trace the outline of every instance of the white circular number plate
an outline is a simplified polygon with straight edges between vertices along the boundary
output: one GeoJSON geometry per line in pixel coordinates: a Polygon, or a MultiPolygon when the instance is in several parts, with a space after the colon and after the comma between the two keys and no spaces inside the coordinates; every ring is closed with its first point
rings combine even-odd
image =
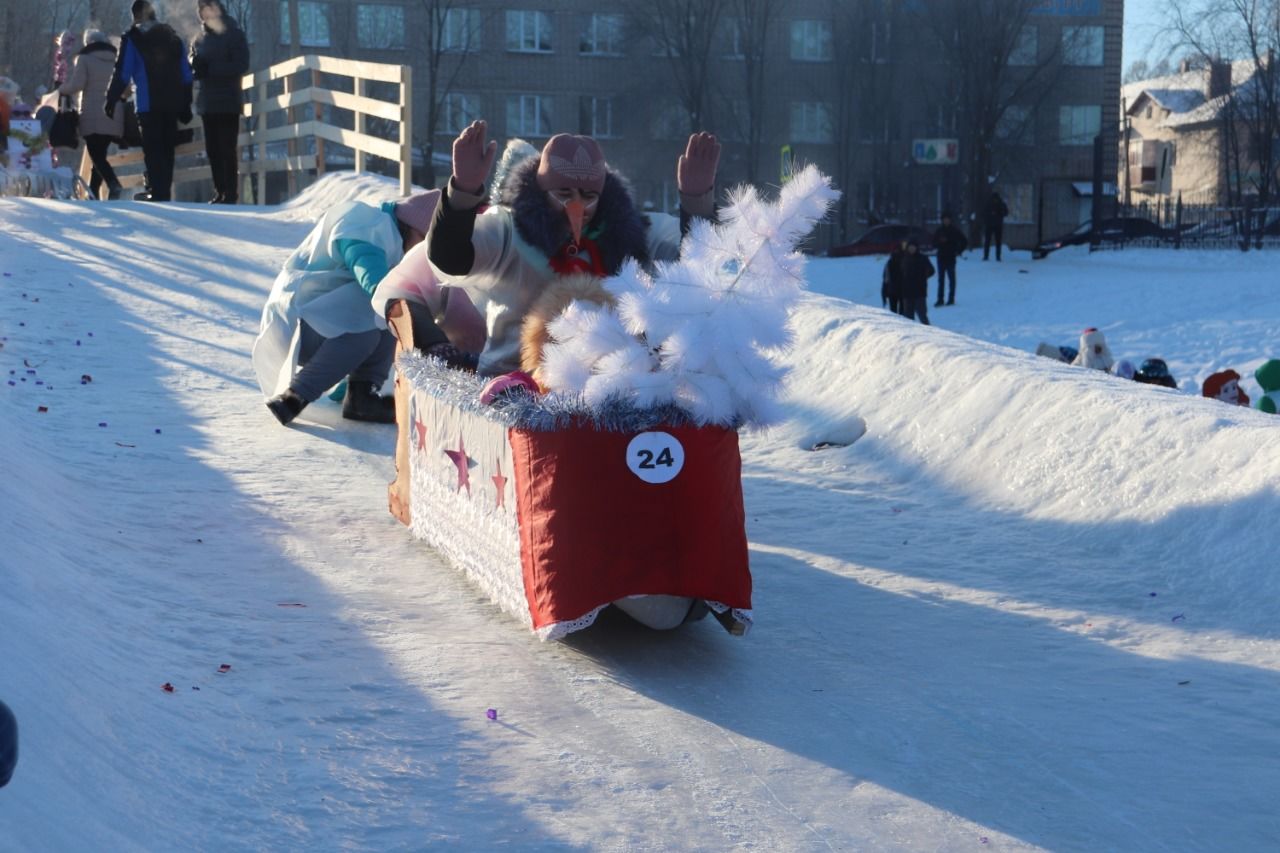
{"type": "Polygon", "coordinates": [[[676,477],[683,468],[685,456],[683,447],[673,435],[665,432],[645,432],[634,437],[629,444],[627,450],[627,464],[631,471],[643,481],[654,484],[667,483],[676,477]]]}

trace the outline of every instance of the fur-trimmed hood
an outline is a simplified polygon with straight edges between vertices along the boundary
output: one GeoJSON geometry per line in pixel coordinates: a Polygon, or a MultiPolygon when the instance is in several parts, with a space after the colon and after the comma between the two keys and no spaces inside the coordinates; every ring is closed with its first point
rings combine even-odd
{"type": "MultiPolygon", "coordinates": [[[[612,169],[606,177],[595,214],[584,233],[598,245],[606,275],[616,274],[626,259],[634,258],[646,267],[650,263],[647,238],[648,221],[635,207],[630,188],[625,179],[612,169]]],[[[513,167],[500,187],[497,202],[511,210],[516,228],[521,238],[550,258],[557,254],[568,238],[568,226],[562,214],[548,206],[546,194],[537,184],[536,179],[539,157],[531,157],[513,167]]]]}

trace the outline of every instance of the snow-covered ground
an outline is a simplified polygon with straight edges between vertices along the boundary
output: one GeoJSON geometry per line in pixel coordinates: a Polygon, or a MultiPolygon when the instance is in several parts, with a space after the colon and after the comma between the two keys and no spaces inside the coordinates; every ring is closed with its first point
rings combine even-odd
{"type": "Polygon", "coordinates": [[[814,260],[812,290],[798,312],[790,422],[742,442],[757,626],[738,640],[709,621],[655,634],[614,616],[561,643],[543,644],[501,612],[385,512],[394,430],[342,421],[336,403],[313,404],[295,428],[281,428],[262,405],[247,355],[273,273],[324,207],[346,197],[391,198],[389,182],[334,175],[284,209],[0,199],[0,447],[0,696],[20,718],[22,755],[12,783],[0,792],[0,851],[339,850],[1277,850],[1280,840],[1280,635],[1277,629],[1280,419],[1034,357],[1036,343],[1075,344],[1083,326],[1103,328],[1117,358],[1163,357],[1185,388],[1228,366],[1247,376],[1280,348],[1280,297],[1273,253],[1134,251],[961,261],[957,306],[931,310],[931,329],[879,309],[879,259],[814,260]],[[856,436],[863,421],[867,433],[847,448],[807,451],[817,441],[856,436]]]}

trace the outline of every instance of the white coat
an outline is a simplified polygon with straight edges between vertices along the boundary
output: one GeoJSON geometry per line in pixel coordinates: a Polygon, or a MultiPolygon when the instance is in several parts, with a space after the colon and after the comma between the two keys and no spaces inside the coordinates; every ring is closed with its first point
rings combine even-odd
{"type": "Polygon", "coordinates": [[[325,339],[382,328],[367,295],[345,264],[335,245],[342,240],[362,240],[384,251],[389,269],[403,257],[403,243],[390,202],[380,208],[358,202],[346,202],[328,210],[283,266],[274,283],[263,310],[259,334],[252,348],[253,365],[262,391],[269,398],[284,392],[299,366],[300,323],[304,321],[325,339]]]}

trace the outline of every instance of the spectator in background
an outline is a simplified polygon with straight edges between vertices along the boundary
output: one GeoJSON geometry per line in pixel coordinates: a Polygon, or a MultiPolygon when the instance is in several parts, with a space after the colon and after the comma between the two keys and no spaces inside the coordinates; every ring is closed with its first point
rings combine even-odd
{"type": "Polygon", "coordinates": [[[113,119],[116,106],[131,82],[136,90],[135,104],[143,140],[144,158],[151,191],[135,198],[151,201],[167,201],[171,198],[178,124],[192,121],[192,73],[184,43],[171,27],[157,21],[153,5],[147,0],[135,0],[131,8],[134,24],[122,37],[112,78],[106,96],[104,113],[113,119]]]}
{"type": "Polygon", "coordinates": [[[894,249],[889,256],[882,271],[882,305],[895,314],[900,312],[900,303],[902,295],[902,284],[900,259],[906,254],[907,242],[904,238],[894,249]]]}
{"type": "Polygon", "coordinates": [[[997,191],[993,191],[983,211],[984,252],[983,257],[984,261],[988,260],[992,244],[994,241],[997,261],[1001,260],[1003,236],[1003,222],[1009,211],[1007,205],[997,191]]]}
{"type": "Polygon", "coordinates": [[[234,204],[238,203],[238,142],[243,104],[242,77],[249,69],[249,50],[246,36],[235,18],[227,14],[221,0],[198,0],[198,14],[202,23],[202,33],[192,42],[190,63],[196,84],[196,112],[201,116],[214,191],[211,203],[234,204]]]}
{"type": "Polygon", "coordinates": [[[941,218],[941,224],[934,234],[933,240],[936,251],[938,278],[938,294],[935,308],[944,305],[944,285],[949,275],[950,281],[949,294],[945,304],[953,305],[955,301],[956,281],[956,260],[968,247],[967,240],[962,232],[953,223],[951,213],[944,213],[941,218]]]}
{"type": "Polygon", "coordinates": [[[83,48],[76,54],[68,80],[58,88],[61,95],[79,94],[79,129],[93,166],[89,188],[94,199],[100,198],[100,189],[104,182],[108,189],[108,200],[120,198],[121,184],[107,158],[108,147],[124,133],[123,114],[106,116],[104,110],[107,88],[112,78],[117,52],[104,32],[88,28],[83,35],[83,48]]]}
{"type": "Polygon", "coordinates": [[[912,239],[907,242],[905,253],[899,260],[902,291],[900,299],[900,314],[908,318],[918,318],[921,323],[926,325],[930,324],[927,314],[928,296],[928,279],[934,275],[935,270],[928,258],[919,252],[919,243],[912,239]]]}

